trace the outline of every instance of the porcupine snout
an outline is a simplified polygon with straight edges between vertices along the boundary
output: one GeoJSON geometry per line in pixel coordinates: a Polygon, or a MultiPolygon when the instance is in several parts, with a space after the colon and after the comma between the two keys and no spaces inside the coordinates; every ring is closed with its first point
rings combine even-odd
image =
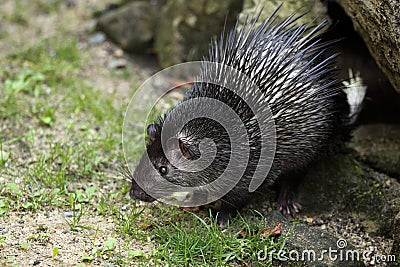
{"type": "Polygon", "coordinates": [[[143,168],[134,170],[133,174],[129,173],[129,177],[131,181],[131,185],[129,194],[132,199],[136,199],[141,200],[147,202],[152,202],[156,200],[146,192],[146,188],[142,188],[135,179],[135,177],[141,177],[146,180],[151,180],[150,177],[153,173],[152,172],[153,169],[149,163],[146,157],[145,157],[141,159],[143,168]]]}

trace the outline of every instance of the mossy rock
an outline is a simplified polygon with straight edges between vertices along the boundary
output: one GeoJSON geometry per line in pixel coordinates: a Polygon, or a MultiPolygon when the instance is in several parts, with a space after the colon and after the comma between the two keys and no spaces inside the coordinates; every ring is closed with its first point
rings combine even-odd
{"type": "Polygon", "coordinates": [[[394,241],[393,246],[391,251],[391,255],[395,255],[396,257],[396,262],[392,265],[395,266],[400,266],[400,211],[395,218],[395,220],[393,226],[393,239],[394,241]]]}
{"type": "Polygon", "coordinates": [[[133,1],[135,2],[128,3],[119,8],[107,12],[98,18],[97,29],[107,34],[107,36],[125,50],[132,52],[141,53],[147,52],[152,47],[152,43],[154,39],[154,34],[158,19],[158,14],[157,12],[161,5],[162,4],[152,4],[146,1],[133,1]]]}
{"type": "MultiPolygon", "coordinates": [[[[326,231],[310,227],[306,225],[293,222],[290,221],[286,218],[278,211],[271,211],[266,214],[266,225],[269,227],[274,226],[278,221],[281,225],[281,235],[285,237],[285,246],[279,254],[279,258],[283,259],[286,255],[289,261],[284,261],[272,262],[274,266],[317,266],[321,267],[328,266],[365,266],[361,261],[349,261],[333,260],[329,258],[327,253],[323,254],[322,260],[320,259],[322,251],[329,251],[329,249],[338,249],[337,242],[337,238],[326,231]],[[290,261],[289,259],[293,259],[298,256],[298,260],[290,261]],[[311,254],[315,251],[315,255],[311,254]]],[[[356,250],[351,244],[347,244],[346,250],[356,250]]]]}
{"type": "Polygon", "coordinates": [[[218,37],[223,30],[226,22],[226,28],[229,29],[233,27],[236,18],[242,7],[242,1],[233,0],[223,1],[199,0],[169,0],[161,11],[161,18],[158,24],[155,40],[155,46],[161,67],[167,67],[179,63],[187,61],[199,60],[208,54],[208,50],[210,43],[212,37],[218,37]]]}
{"type": "Polygon", "coordinates": [[[262,10],[258,21],[260,23],[266,19],[282,4],[282,5],[276,15],[279,21],[284,20],[295,12],[299,15],[305,13],[298,21],[297,23],[300,24],[317,25],[323,21],[329,19],[326,6],[321,3],[321,1],[315,0],[290,0],[286,1],[272,0],[244,0],[243,10],[240,14],[239,18],[241,25],[245,21],[246,17],[251,18],[258,14],[262,10]]]}
{"type": "Polygon", "coordinates": [[[362,125],[353,133],[354,137],[351,143],[351,147],[357,151],[359,159],[375,169],[388,174],[396,178],[400,181],[400,125],[378,124],[372,124],[368,125],[362,125]]]}
{"type": "Polygon", "coordinates": [[[299,187],[299,201],[304,206],[303,214],[312,216],[324,214],[347,213],[355,215],[362,219],[365,229],[371,234],[378,234],[391,236],[392,224],[395,216],[400,210],[400,184],[394,179],[384,174],[375,171],[363,165],[356,160],[349,154],[340,154],[320,162],[310,169],[306,177],[299,187]]]}

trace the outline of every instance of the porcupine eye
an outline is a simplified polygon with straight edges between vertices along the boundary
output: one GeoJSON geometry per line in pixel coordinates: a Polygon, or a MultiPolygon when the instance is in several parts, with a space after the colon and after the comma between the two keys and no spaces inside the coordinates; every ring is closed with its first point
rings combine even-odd
{"type": "Polygon", "coordinates": [[[159,166],[159,171],[161,175],[164,175],[168,173],[168,167],[166,166],[161,166],[160,168],[159,166]]]}

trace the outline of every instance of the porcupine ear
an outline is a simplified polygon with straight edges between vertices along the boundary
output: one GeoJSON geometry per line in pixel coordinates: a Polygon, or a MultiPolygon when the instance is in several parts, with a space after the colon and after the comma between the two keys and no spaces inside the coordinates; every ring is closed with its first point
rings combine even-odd
{"type": "Polygon", "coordinates": [[[160,133],[160,130],[161,126],[159,124],[155,123],[148,125],[147,130],[147,134],[150,140],[153,141],[155,140],[160,133]]]}
{"type": "Polygon", "coordinates": [[[184,143],[186,142],[180,138],[175,137],[171,137],[167,142],[167,147],[169,151],[174,152],[179,154],[177,155],[183,155],[185,158],[190,159],[194,156],[193,155],[190,150],[188,144],[184,143]]]}

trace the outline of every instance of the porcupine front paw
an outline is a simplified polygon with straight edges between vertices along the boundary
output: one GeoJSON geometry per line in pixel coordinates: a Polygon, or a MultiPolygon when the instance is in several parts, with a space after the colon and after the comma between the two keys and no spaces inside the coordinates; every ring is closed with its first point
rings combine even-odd
{"type": "Polygon", "coordinates": [[[277,201],[278,208],[281,213],[285,215],[289,215],[293,216],[296,213],[300,212],[300,211],[302,207],[296,200],[296,194],[294,190],[291,186],[283,185],[280,190],[280,192],[277,201]]]}

